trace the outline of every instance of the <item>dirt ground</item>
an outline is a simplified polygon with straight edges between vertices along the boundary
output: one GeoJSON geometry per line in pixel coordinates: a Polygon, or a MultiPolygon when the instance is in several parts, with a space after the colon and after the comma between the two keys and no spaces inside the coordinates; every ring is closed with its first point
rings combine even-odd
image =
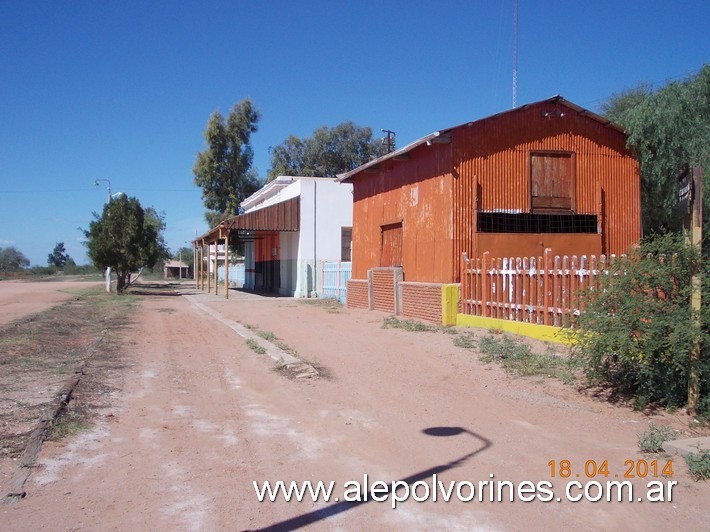
{"type": "Polygon", "coordinates": [[[74,296],[74,290],[86,287],[86,282],[59,278],[55,281],[34,282],[22,281],[0,281],[0,327],[21,317],[47,309],[74,296]]]}
{"type": "MultiPolygon", "coordinates": [[[[112,382],[92,426],[72,436],[44,444],[37,467],[26,484],[27,497],[16,503],[0,505],[0,528],[11,530],[192,530],[296,529],[481,530],[639,529],[710,530],[710,484],[691,480],[682,459],[673,459],[673,478],[676,482],[670,502],[638,502],[652,476],[634,479],[634,502],[570,502],[563,497],[566,481],[621,480],[631,461],[663,459],[638,453],[637,436],[652,423],[672,426],[689,434],[690,419],[682,412],[645,415],[622,405],[614,405],[553,379],[509,377],[498,367],[479,362],[477,352],[453,346],[452,334],[381,328],[386,314],[231,291],[229,301],[199,292],[184,284],[184,297],[145,292],[138,297],[137,310],[123,334],[122,361],[108,377],[112,382]],[[345,503],[342,499],[348,481],[402,481],[410,486],[421,481],[431,484],[434,473],[443,484],[494,480],[552,482],[555,497],[549,502],[450,501],[402,502],[393,510],[390,502],[345,503]],[[297,356],[321,369],[321,376],[309,379],[286,378],[271,358],[251,350],[242,336],[198,307],[197,302],[246,327],[274,335],[297,356]],[[267,481],[335,481],[340,502],[258,502],[253,483],[267,481]],[[584,466],[608,460],[609,476],[586,476],[584,466]],[[559,478],[561,460],[571,461],[570,478],[559,478]],[[558,476],[552,478],[550,461],[556,465],[558,476]]],[[[13,298],[0,282],[0,305],[13,298]]],[[[62,298],[44,291],[37,299],[62,298]]]]}

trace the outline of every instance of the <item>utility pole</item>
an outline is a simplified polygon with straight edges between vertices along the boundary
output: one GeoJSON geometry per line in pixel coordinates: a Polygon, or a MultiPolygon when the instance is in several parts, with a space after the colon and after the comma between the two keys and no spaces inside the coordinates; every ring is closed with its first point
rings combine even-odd
{"type": "Polygon", "coordinates": [[[396,134],[394,131],[386,129],[381,129],[381,131],[387,135],[386,140],[386,153],[392,152],[395,148],[395,138],[396,134]]]}
{"type": "MultiPolygon", "coordinates": [[[[94,180],[94,186],[99,186],[99,181],[106,182],[108,186],[107,187],[108,190],[107,203],[110,203],[112,198],[111,191],[111,183],[109,179],[101,178],[94,180]]],[[[111,268],[110,266],[106,268],[105,275],[105,288],[106,292],[110,293],[111,289],[111,268]]]]}
{"type": "Polygon", "coordinates": [[[179,279],[181,282],[182,278],[182,246],[179,250],[179,279]]]}

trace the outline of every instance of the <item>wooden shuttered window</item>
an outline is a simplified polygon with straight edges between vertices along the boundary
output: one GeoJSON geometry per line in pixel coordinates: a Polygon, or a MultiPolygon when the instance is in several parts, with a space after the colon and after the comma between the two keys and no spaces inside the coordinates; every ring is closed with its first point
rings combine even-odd
{"type": "Polygon", "coordinates": [[[574,211],[574,190],[575,186],[574,157],[572,153],[532,153],[531,158],[531,205],[533,213],[558,212],[565,212],[570,213],[574,211]]]}

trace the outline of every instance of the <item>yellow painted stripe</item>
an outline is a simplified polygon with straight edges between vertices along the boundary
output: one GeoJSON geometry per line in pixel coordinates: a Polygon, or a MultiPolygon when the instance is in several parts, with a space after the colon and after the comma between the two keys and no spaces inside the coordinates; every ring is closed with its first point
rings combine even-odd
{"type": "Polygon", "coordinates": [[[457,314],[456,321],[456,326],[481,328],[490,329],[496,329],[545,341],[553,342],[568,345],[573,343],[570,330],[557,327],[518,322],[509,320],[505,320],[462,314],[457,314]]]}

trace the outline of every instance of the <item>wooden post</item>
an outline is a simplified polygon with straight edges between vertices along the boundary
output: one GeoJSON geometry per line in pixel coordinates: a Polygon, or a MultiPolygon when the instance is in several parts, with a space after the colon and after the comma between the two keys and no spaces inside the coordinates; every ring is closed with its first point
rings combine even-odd
{"type": "Polygon", "coordinates": [[[482,312],[481,315],[485,317],[490,317],[491,311],[489,305],[491,289],[491,284],[489,281],[489,271],[491,267],[490,252],[487,251],[483,253],[483,260],[481,276],[482,280],[482,295],[481,308],[482,312]]]}
{"type": "Polygon", "coordinates": [[[203,292],[205,289],[204,268],[205,268],[204,263],[205,258],[204,253],[205,243],[204,238],[201,242],[200,262],[201,266],[200,268],[201,288],[203,292]]]}
{"type": "Polygon", "coordinates": [[[201,263],[202,259],[201,246],[196,241],[196,257],[197,261],[195,267],[195,272],[196,288],[201,289],[200,283],[201,263]]]}
{"type": "Polygon", "coordinates": [[[215,241],[215,247],[214,270],[214,276],[215,296],[219,295],[218,294],[218,277],[219,253],[218,249],[222,231],[221,226],[218,235],[215,241]]]}
{"type": "Polygon", "coordinates": [[[198,283],[197,270],[197,260],[198,256],[197,249],[197,242],[193,240],[193,276],[195,284],[195,288],[198,289],[199,287],[198,283]]]}
{"type": "Polygon", "coordinates": [[[229,240],[230,230],[228,229],[226,230],[225,245],[225,283],[224,287],[225,293],[225,299],[229,298],[229,265],[229,240]]]}
{"type": "MultiPolygon", "coordinates": [[[[700,338],[699,334],[701,325],[701,305],[702,285],[701,272],[697,268],[691,279],[691,318],[698,330],[693,341],[689,358],[688,381],[688,401],[687,410],[690,415],[696,415],[699,398],[700,338]]],[[[699,253],[702,254],[702,167],[693,167],[690,185],[692,189],[690,200],[690,230],[686,237],[691,245],[697,248],[699,253]]]]}
{"type": "Polygon", "coordinates": [[[551,310],[552,304],[553,278],[553,274],[552,270],[553,266],[553,260],[552,251],[549,247],[544,250],[543,279],[544,280],[543,287],[543,295],[544,325],[552,325],[552,314],[551,310]]]}
{"type": "Polygon", "coordinates": [[[567,320],[568,318],[570,306],[570,283],[571,279],[569,263],[569,256],[566,255],[562,257],[562,274],[560,275],[561,287],[561,301],[560,305],[561,309],[559,325],[563,327],[568,326],[567,320]]]}
{"type": "Polygon", "coordinates": [[[211,275],[212,259],[211,246],[211,242],[208,241],[207,246],[207,266],[205,274],[206,274],[207,286],[207,292],[211,294],[211,275]]]}
{"type": "Polygon", "coordinates": [[[468,302],[471,298],[469,294],[469,275],[467,271],[468,269],[468,260],[467,253],[463,251],[462,255],[461,266],[461,278],[460,276],[461,284],[461,303],[462,313],[466,314],[469,313],[468,306],[467,307],[468,302]]]}

